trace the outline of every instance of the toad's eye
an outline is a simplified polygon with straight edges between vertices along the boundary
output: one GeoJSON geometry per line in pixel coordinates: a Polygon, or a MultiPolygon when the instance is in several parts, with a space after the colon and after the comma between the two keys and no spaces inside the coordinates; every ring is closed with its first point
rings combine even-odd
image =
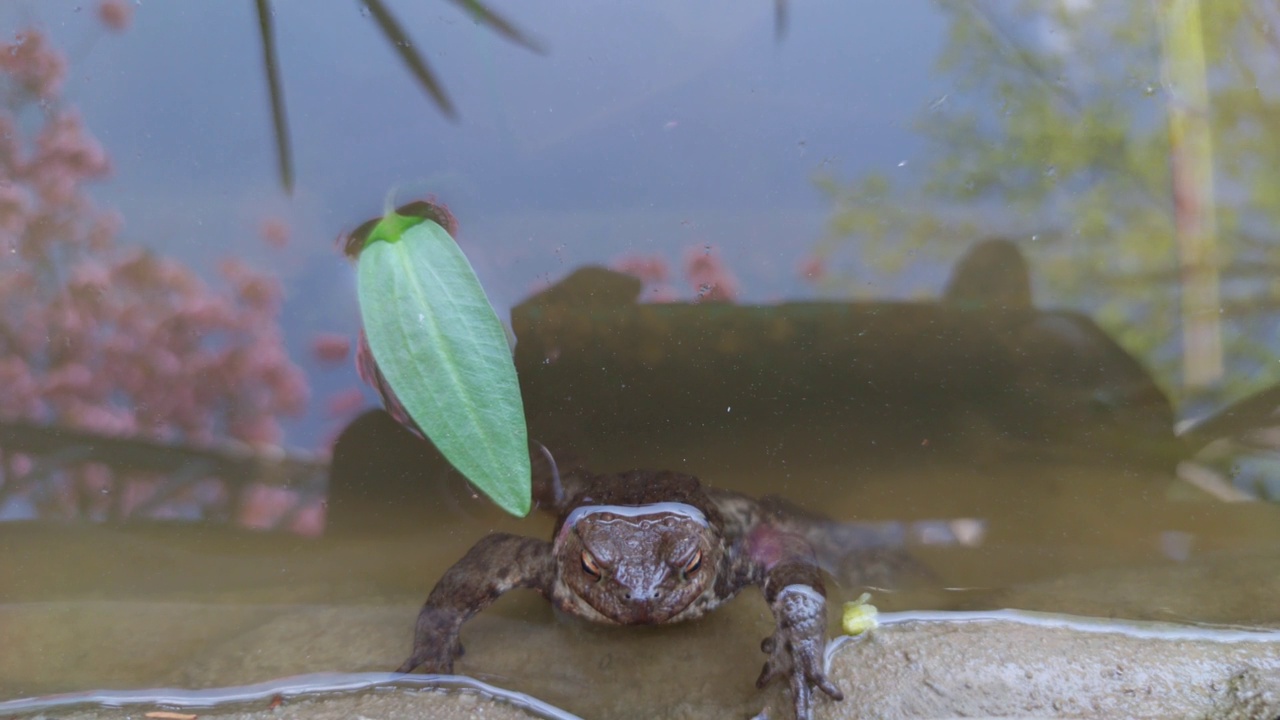
{"type": "Polygon", "coordinates": [[[590,552],[583,550],[581,557],[582,570],[595,579],[600,579],[602,575],[601,569],[597,562],[590,552]]]}
{"type": "Polygon", "coordinates": [[[685,565],[682,570],[682,572],[686,577],[695,573],[700,569],[702,561],[702,552],[698,551],[694,555],[685,565]]]}

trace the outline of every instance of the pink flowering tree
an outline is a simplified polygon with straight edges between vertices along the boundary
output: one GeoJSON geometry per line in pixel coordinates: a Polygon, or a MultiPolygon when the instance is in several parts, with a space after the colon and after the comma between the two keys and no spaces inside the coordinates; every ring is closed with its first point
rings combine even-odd
{"type": "MultiPolygon", "coordinates": [[[[123,221],[116,213],[95,206],[85,186],[110,174],[109,157],[60,94],[67,62],[39,30],[25,30],[9,43],[0,43],[0,275],[0,420],[16,420],[200,446],[231,440],[261,447],[281,439],[280,417],[302,411],[308,398],[305,377],[286,354],[277,318],[282,300],[278,280],[231,258],[223,263],[216,278],[203,278],[184,265],[142,247],[116,241],[123,221]]],[[[126,481],[100,468],[87,467],[37,504],[42,514],[102,514],[84,495],[127,494],[126,481]]],[[[6,457],[4,481],[10,494],[20,478],[22,463],[6,457]]],[[[102,11],[109,28],[120,30],[128,21],[116,9],[102,11]]],[[[113,513],[129,512],[116,501],[113,513]]]]}
{"type": "MultiPolygon", "coordinates": [[[[740,295],[738,280],[712,245],[696,245],[686,248],[683,267],[686,281],[691,289],[694,303],[735,303],[740,295]]],[[[677,289],[669,283],[670,275],[668,261],[659,255],[626,255],[615,260],[611,265],[615,270],[635,276],[643,282],[644,289],[640,298],[641,302],[679,302],[681,297],[677,289]]]]}

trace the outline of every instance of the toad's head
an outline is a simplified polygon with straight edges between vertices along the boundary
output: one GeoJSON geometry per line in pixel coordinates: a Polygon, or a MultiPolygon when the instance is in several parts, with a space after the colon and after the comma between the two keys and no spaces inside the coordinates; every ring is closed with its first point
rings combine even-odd
{"type": "Polygon", "coordinates": [[[672,620],[713,587],[722,551],[717,532],[698,509],[682,503],[657,503],[639,506],[606,505],[578,507],[567,516],[554,542],[560,584],[609,622],[624,624],[657,624],[672,620]]]}

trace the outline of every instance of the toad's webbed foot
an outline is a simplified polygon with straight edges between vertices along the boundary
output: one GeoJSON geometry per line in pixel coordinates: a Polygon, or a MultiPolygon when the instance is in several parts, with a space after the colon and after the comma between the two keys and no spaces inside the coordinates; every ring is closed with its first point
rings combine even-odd
{"type": "Polygon", "coordinates": [[[797,720],[810,720],[814,686],[835,700],[843,700],[843,694],[827,677],[823,668],[826,637],[825,599],[818,591],[803,585],[791,585],[782,589],[772,603],[777,625],[776,631],[762,642],[761,649],[769,655],[756,685],[762,688],[780,676],[787,678],[791,691],[797,720]]]}
{"type": "Polygon", "coordinates": [[[460,624],[453,613],[432,612],[432,608],[424,608],[417,621],[415,646],[411,655],[395,672],[409,673],[420,669],[424,674],[453,674],[453,662],[465,653],[459,635],[460,624]]]}

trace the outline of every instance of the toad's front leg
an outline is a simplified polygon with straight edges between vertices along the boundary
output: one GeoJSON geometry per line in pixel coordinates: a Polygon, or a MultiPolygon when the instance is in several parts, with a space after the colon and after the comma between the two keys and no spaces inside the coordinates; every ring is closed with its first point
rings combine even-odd
{"type": "Polygon", "coordinates": [[[490,605],[501,595],[514,588],[533,588],[549,598],[555,575],[554,557],[551,544],[543,540],[495,532],[485,537],[469,550],[466,555],[447,571],[431,592],[418,616],[412,654],[396,672],[411,672],[420,667],[427,673],[452,673],[454,659],[462,654],[459,632],[466,620],[490,605]]]}
{"type": "Polygon", "coordinates": [[[763,589],[776,621],[776,631],[762,642],[762,650],[769,655],[757,683],[762,688],[779,676],[788,678],[797,720],[810,720],[812,704],[812,688],[816,686],[834,700],[843,700],[842,692],[827,678],[823,667],[826,643],[826,621],[825,592],[819,571],[808,544],[796,536],[780,534],[768,540],[771,547],[763,581],[763,589]]]}

